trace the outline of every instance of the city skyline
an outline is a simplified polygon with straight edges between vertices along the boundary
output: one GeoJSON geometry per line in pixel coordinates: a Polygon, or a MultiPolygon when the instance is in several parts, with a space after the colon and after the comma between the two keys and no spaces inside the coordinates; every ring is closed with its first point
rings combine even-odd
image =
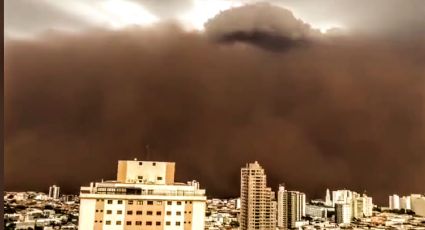
{"type": "Polygon", "coordinates": [[[268,185],[275,190],[282,181],[292,190],[302,191],[309,197],[322,197],[325,189],[348,189],[366,193],[378,204],[387,204],[389,194],[424,194],[425,156],[425,81],[423,63],[425,55],[425,14],[422,1],[414,0],[338,1],[236,0],[232,1],[174,0],[167,5],[158,1],[136,0],[45,0],[41,1],[7,0],[5,4],[4,139],[4,177],[6,190],[43,190],[54,184],[60,185],[62,193],[77,193],[79,185],[102,178],[115,178],[110,170],[118,159],[138,159],[176,162],[179,168],[176,173],[177,181],[195,176],[213,197],[236,197],[239,192],[239,169],[247,162],[259,161],[268,173],[268,185]]]}

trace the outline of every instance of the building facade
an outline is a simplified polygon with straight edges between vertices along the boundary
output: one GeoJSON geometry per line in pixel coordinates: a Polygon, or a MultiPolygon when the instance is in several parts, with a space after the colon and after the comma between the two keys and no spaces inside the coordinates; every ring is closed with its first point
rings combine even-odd
{"type": "Polygon", "coordinates": [[[398,195],[394,194],[394,195],[389,196],[389,208],[395,210],[401,209],[400,208],[400,199],[398,195]]]}
{"type": "Polygon", "coordinates": [[[338,224],[346,225],[351,223],[352,211],[351,205],[348,203],[338,203],[336,204],[335,205],[335,222],[338,224]]]}
{"type": "Polygon", "coordinates": [[[277,208],[277,227],[285,229],[297,228],[297,222],[302,221],[302,217],[304,217],[306,213],[306,198],[305,194],[297,191],[291,191],[285,190],[285,187],[281,184],[278,191],[277,208]]]}
{"type": "Polygon", "coordinates": [[[49,187],[49,198],[55,199],[59,199],[60,195],[60,187],[56,186],[57,185],[53,185],[49,187]]]}
{"type": "Polygon", "coordinates": [[[117,181],[109,181],[92,183],[87,187],[81,187],[80,194],[80,208],[79,229],[105,229],[109,230],[134,229],[173,229],[190,230],[204,229],[204,222],[206,203],[205,190],[199,188],[199,182],[193,181],[186,183],[178,183],[174,182],[174,163],[168,162],[135,161],[119,161],[118,166],[117,181]]]}
{"type": "Polygon", "coordinates": [[[275,230],[276,226],[276,202],[273,196],[275,196],[270,187],[267,187],[266,176],[264,169],[256,162],[247,164],[246,167],[241,169],[241,192],[240,197],[241,201],[240,218],[240,230],[251,230],[255,229],[266,230],[275,230]]]}

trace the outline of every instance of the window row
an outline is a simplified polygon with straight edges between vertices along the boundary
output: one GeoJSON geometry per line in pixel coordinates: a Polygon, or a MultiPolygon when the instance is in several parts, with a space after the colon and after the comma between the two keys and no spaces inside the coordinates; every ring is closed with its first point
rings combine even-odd
{"type": "MultiPolygon", "coordinates": [[[[129,210],[125,213],[127,213],[127,215],[133,215],[134,212],[135,214],[136,215],[143,215],[143,211],[137,210],[138,211],[129,210]]],[[[153,215],[154,212],[152,211],[146,211],[146,215],[153,215]]],[[[183,213],[181,211],[177,211],[174,213],[178,216],[179,216],[183,213]]],[[[106,210],[106,214],[113,214],[113,211],[111,210],[106,210]]],[[[163,215],[162,214],[162,212],[160,211],[156,211],[156,215],[159,216],[163,215]]],[[[116,214],[123,214],[123,212],[122,210],[118,210],[117,209],[116,214]]],[[[172,215],[172,212],[167,210],[166,215],[172,215]]],[[[189,211],[184,211],[185,215],[187,213],[191,214],[193,212],[189,211]]],[[[105,210],[96,210],[96,212],[102,212],[105,210]]]]}
{"type": "MultiPolygon", "coordinates": [[[[125,221],[126,225],[131,225],[142,226],[144,222],[140,221],[125,221]]],[[[156,222],[150,221],[146,221],[145,224],[147,226],[153,226],[154,222],[156,226],[161,226],[162,222],[160,221],[154,221],[156,222]]],[[[105,220],[105,225],[112,225],[113,223],[112,221],[108,220],[106,222],[105,220]]],[[[115,225],[121,225],[124,223],[121,221],[115,221],[115,225]]],[[[176,226],[181,226],[181,222],[179,221],[177,221],[173,224],[176,226]]],[[[170,221],[166,221],[165,224],[167,226],[171,226],[172,224],[172,222],[170,221]]],[[[185,224],[191,224],[191,221],[186,222],[185,220],[184,223],[185,224]]],[[[97,219],[94,223],[98,223],[97,219]]],[[[99,223],[102,223],[102,221],[99,221],[99,223]]]]}
{"type": "MultiPolygon", "coordinates": [[[[131,205],[134,204],[142,205],[145,203],[143,202],[145,201],[141,200],[132,201],[134,200],[129,200],[128,199],[127,204],[131,205]]],[[[154,205],[154,201],[146,201],[146,204],[149,205],[154,205]]],[[[114,202],[114,200],[106,200],[107,204],[113,204],[114,202]]],[[[116,204],[123,204],[123,200],[116,200],[116,204]]],[[[157,205],[161,205],[162,203],[162,201],[155,201],[156,206],[157,205]]],[[[167,201],[167,205],[172,205],[173,203],[173,201],[167,201]]],[[[182,201],[175,201],[177,205],[181,205],[182,203],[182,201]]],[[[104,199],[97,199],[98,202],[104,202],[104,199]]],[[[190,203],[188,204],[192,204],[192,201],[185,201],[185,204],[190,203]]]]}

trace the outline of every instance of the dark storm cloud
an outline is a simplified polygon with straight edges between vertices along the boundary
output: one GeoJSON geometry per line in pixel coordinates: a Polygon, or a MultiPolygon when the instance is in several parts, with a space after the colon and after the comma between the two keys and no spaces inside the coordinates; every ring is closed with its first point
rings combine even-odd
{"type": "Polygon", "coordinates": [[[266,3],[258,3],[231,9],[221,12],[212,19],[208,21],[205,25],[206,34],[217,41],[231,43],[240,41],[256,45],[263,48],[274,51],[283,51],[292,47],[304,45],[314,39],[320,39],[320,32],[311,28],[310,26],[299,19],[295,18],[293,14],[289,10],[266,3]]]}
{"type": "Polygon", "coordinates": [[[93,180],[114,179],[117,159],[143,158],[146,144],[151,148],[150,160],[177,161],[177,179],[182,180],[198,179],[211,196],[237,196],[239,192],[239,170],[245,163],[257,160],[265,167],[270,184],[275,188],[279,182],[285,182],[289,188],[305,191],[312,197],[323,196],[324,188],[348,188],[360,191],[366,190],[382,202],[389,193],[424,192],[425,158],[425,45],[423,40],[413,38],[408,42],[381,41],[357,37],[335,37],[325,40],[313,40],[310,45],[301,49],[295,47],[284,52],[270,52],[248,45],[215,43],[202,34],[185,32],[174,26],[164,25],[151,29],[130,29],[117,32],[100,31],[77,35],[50,34],[35,41],[10,41],[5,44],[5,174],[6,189],[45,189],[49,184],[58,183],[67,191],[77,191],[78,187],[93,180]]]}

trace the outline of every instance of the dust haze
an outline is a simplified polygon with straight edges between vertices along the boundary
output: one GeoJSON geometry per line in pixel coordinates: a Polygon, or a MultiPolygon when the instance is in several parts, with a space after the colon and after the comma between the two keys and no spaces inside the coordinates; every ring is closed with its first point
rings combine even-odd
{"type": "Polygon", "coordinates": [[[248,162],[258,160],[266,170],[269,184],[276,190],[278,183],[284,182],[289,189],[305,191],[310,198],[323,197],[326,188],[346,188],[368,193],[382,203],[393,193],[424,193],[425,157],[425,47],[423,34],[403,40],[351,35],[331,36],[320,34],[295,17],[288,16],[283,26],[275,26],[273,17],[252,20],[261,23],[252,25],[231,25],[224,12],[208,22],[205,33],[184,31],[177,25],[167,23],[151,28],[129,28],[118,31],[92,29],[80,34],[47,33],[33,40],[7,40],[5,47],[5,190],[46,190],[50,184],[59,184],[65,192],[78,192],[79,186],[103,179],[115,179],[117,160],[138,158],[146,160],[175,161],[178,181],[198,180],[209,196],[230,197],[239,195],[240,168],[248,162]],[[262,28],[274,28],[273,32],[262,28]]]}

